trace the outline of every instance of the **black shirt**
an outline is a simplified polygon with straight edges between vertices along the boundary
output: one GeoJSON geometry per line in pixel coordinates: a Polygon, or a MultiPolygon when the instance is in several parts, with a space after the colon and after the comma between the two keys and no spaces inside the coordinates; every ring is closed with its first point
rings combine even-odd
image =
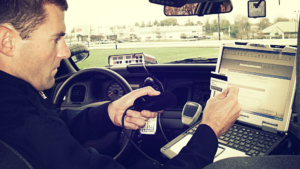
{"type": "MultiPolygon", "coordinates": [[[[111,122],[107,111],[108,103],[95,108],[88,108],[82,111],[68,110],[61,111],[48,99],[44,100],[37,91],[28,83],[4,72],[0,71],[0,139],[8,144],[16,150],[32,164],[35,169],[59,169],[68,168],[76,169],[105,168],[125,168],[108,156],[102,155],[92,148],[85,148],[81,145],[86,141],[98,138],[109,132],[118,128],[111,122]]],[[[218,143],[216,136],[211,128],[205,125],[200,125],[193,137],[186,147],[182,149],[179,155],[168,161],[163,168],[201,168],[211,163],[216,152],[218,143]]]]}

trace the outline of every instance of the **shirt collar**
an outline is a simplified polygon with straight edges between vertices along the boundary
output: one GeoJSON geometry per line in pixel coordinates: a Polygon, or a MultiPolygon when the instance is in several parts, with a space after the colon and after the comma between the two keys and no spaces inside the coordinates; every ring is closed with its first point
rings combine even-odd
{"type": "Polygon", "coordinates": [[[38,92],[32,85],[25,81],[19,78],[9,74],[0,70],[0,83],[2,83],[2,85],[11,86],[9,87],[15,91],[15,92],[19,91],[20,92],[26,92],[26,94],[28,94],[28,90],[30,90],[34,91],[38,93],[38,92]]]}

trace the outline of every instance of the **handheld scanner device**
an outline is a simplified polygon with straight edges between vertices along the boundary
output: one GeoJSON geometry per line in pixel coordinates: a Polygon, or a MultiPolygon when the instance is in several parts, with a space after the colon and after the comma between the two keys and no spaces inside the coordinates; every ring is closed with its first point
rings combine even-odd
{"type": "Polygon", "coordinates": [[[195,102],[193,102],[188,101],[185,105],[182,112],[182,123],[187,125],[190,126],[194,124],[198,119],[202,111],[202,106],[199,104],[195,102]]]}
{"type": "Polygon", "coordinates": [[[136,99],[133,105],[134,106],[134,110],[140,111],[145,110],[154,111],[152,112],[163,110],[167,108],[172,107],[177,105],[177,99],[176,95],[175,95],[170,92],[163,92],[159,95],[155,96],[150,96],[146,95],[136,99]]]}

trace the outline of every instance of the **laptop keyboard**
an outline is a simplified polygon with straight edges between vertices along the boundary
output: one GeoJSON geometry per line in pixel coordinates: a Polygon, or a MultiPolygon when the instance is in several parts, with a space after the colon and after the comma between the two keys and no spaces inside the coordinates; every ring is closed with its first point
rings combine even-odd
{"type": "MultiPolygon", "coordinates": [[[[245,152],[247,155],[252,156],[262,156],[269,153],[270,148],[277,144],[281,139],[281,137],[277,135],[274,134],[261,131],[234,124],[227,132],[220,136],[218,140],[220,144],[245,152]]],[[[193,134],[196,130],[199,125],[200,124],[198,124],[193,127],[187,130],[186,133],[191,134],[193,134]]]]}
{"type": "Polygon", "coordinates": [[[277,135],[257,130],[234,124],[228,131],[218,138],[219,142],[219,143],[238,150],[245,152],[247,155],[252,156],[262,156],[266,154],[270,149],[274,145],[279,141],[281,137],[277,135]]]}

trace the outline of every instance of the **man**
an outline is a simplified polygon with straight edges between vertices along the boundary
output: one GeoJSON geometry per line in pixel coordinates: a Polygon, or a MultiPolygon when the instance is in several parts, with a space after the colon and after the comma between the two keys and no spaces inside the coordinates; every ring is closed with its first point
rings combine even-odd
{"type": "MultiPolygon", "coordinates": [[[[84,148],[80,145],[87,140],[99,138],[107,132],[121,125],[121,118],[125,110],[132,105],[135,99],[144,95],[156,96],[160,93],[149,87],[133,91],[117,101],[91,109],[86,109],[80,112],[69,110],[59,111],[48,99],[44,99],[42,91],[51,88],[55,81],[54,77],[61,60],[69,58],[70,54],[63,37],[65,33],[64,12],[68,8],[66,0],[1,0],[0,5],[0,131],[0,139],[11,146],[30,162],[34,168],[86,168],[125,168],[111,158],[100,154],[93,148],[84,148]]],[[[219,95],[209,100],[204,111],[202,123],[192,139],[179,155],[165,164],[163,168],[180,168],[203,167],[212,162],[217,146],[217,138],[230,128],[238,116],[241,108],[237,101],[238,88],[230,88],[219,95]],[[201,137],[205,133],[205,138],[201,137]]],[[[140,112],[128,110],[125,119],[125,128],[130,129],[139,129],[145,125],[145,121],[162,112],[152,112],[145,110],[140,112]]]]}

